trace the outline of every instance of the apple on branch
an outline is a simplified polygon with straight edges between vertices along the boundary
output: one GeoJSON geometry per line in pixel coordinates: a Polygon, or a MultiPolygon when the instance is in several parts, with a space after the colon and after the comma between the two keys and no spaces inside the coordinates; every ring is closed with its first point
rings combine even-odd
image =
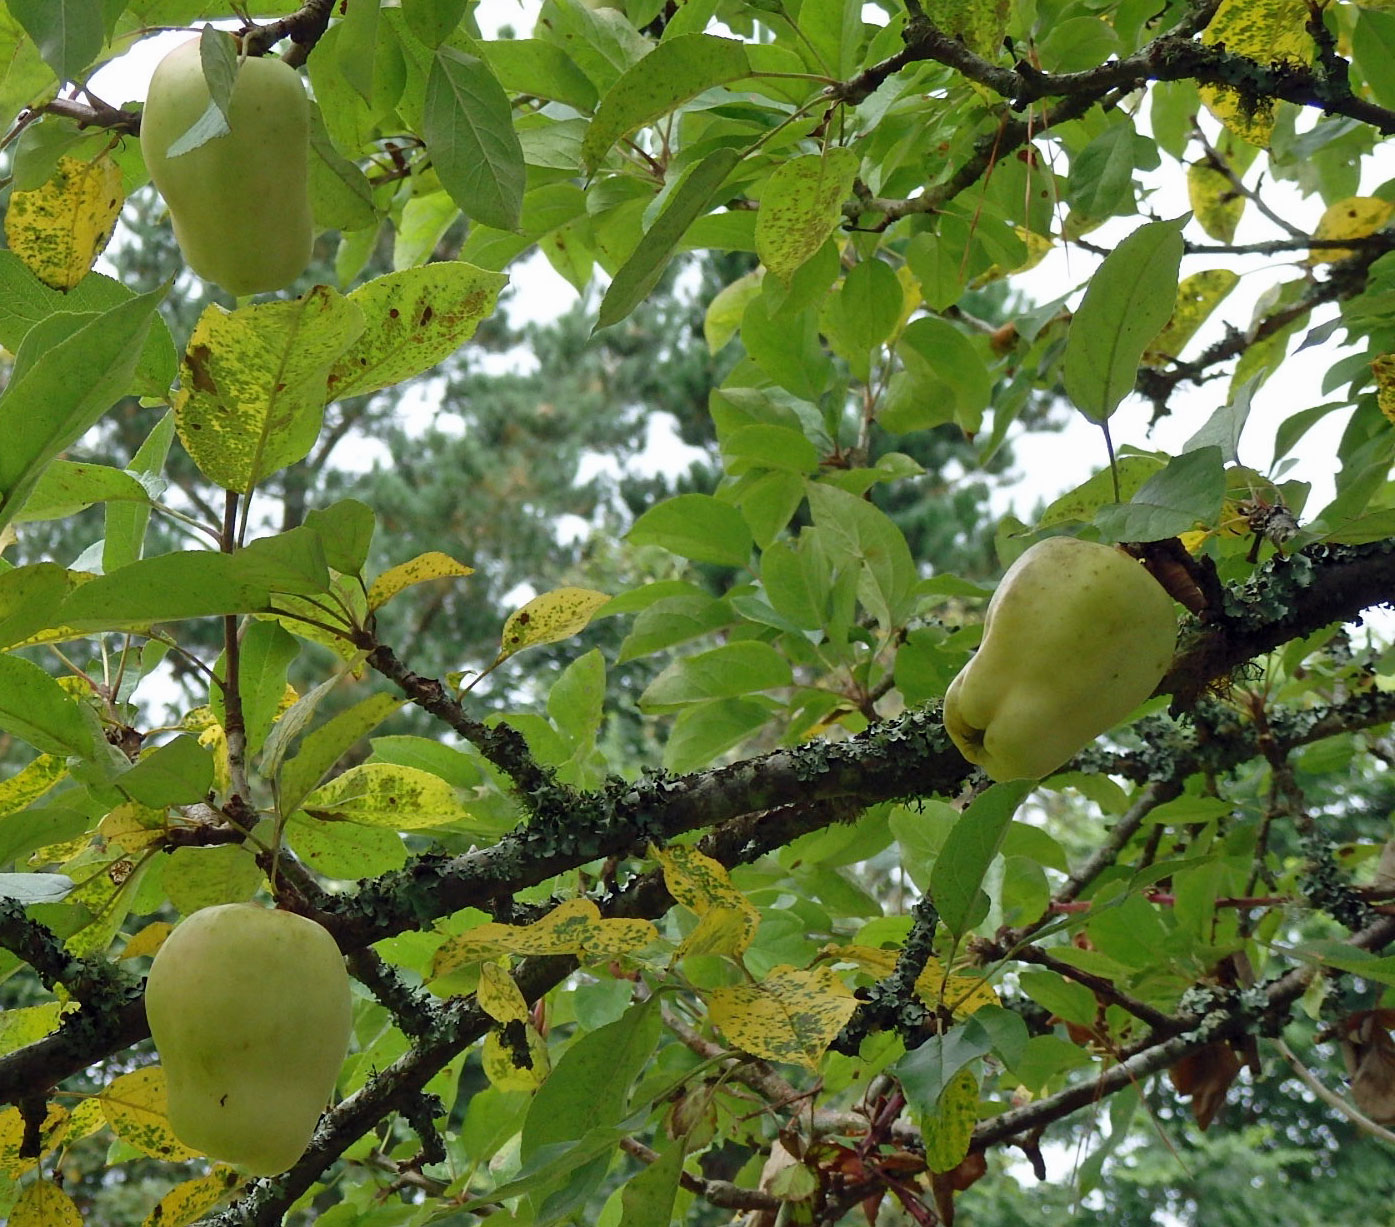
{"type": "Polygon", "coordinates": [[[947,688],[943,716],[946,730],[962,754],[996,780],[1039,779],[1055,771],[1092,740],[1119,722],[1150,696],[1166,672],[1174,651],[1177,627],[1173,601],[1141,563],[1115,546],[1056,536],[1033,544],[1009,567],[988,605],[981,648],[947,688]]]}
{"type": "Polygon", "coordinates": [[[347,1050],[351,1019],[349,981],[339,949],[326,929],[305,917],[249,903],[236,903],[200,909],[176,927],[156,954],[146,982],[146,1009],[152,1035],[166,1073],[169,1121],[176,1136],[187,1145],[259,1175],[277,1174],[291,1166],[304,1152],[333,1090],[347,1050]]]}

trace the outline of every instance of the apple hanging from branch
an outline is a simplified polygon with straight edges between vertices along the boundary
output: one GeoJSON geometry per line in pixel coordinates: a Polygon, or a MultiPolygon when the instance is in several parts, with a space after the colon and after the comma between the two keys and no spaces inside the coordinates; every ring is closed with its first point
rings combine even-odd
{"type": "Polygon", "coordinates": [[[349,981],[340,952],[327,929],[303,917],[245,902],[200,909],[176,926],[155,957],[146,982],[146,1009],[152,1035],[166,1073],[169,1121],[176,1136],[187,1145],[261,1176],[283,1172],[303,1154],[333,1089],[347,1050],[351,1018],[349,981]]]}
{"type": "Polygon", "coordinates": [[[239,296],[285,288],[307,268],[312,250],[313,222],[308,193],[310,110],[305,88],[297,71],[276,57],[249,58],[240,62],[227,110],[228,131],[171,157],[170,150],[210,108],[210,93],[202,66],[199,38],[177,46],[159,64],[152,79],[141,122],[141,148],[151,178],[169,208],[178,244],[193,271],[239,296]]]}
{"type": "Polygon", "coordinates": [[[981,648],[947,688],[943,716],[946,730],[963,755],[997,781],[1041,778],[1058,769],[1088,743],[1120,721],[1151,694],[1165,674],[1175,649],[1177,623],[1172,599],[1140,563],[1117,547],[1066,537],[1054,537],[1035,543],[1011,565],[989,603],[981,648]]]}

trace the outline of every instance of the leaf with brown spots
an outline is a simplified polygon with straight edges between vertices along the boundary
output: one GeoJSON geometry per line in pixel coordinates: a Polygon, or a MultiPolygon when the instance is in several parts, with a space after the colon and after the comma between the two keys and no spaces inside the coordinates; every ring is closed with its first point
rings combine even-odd
{"type": "Polygon", "coordinates": [[[611,599],[607,594],[583,588],[565,587],[539,595],[507,618],[501,637],[499,660],[506,659],[524,648],[561,641],[578,633],[588,625],[597,610],[611,599]]]}
{"type": "Polygon", "coordinates": [[[12,1227],[82,1227],[82,1219],[78,1208],[69,1196],[51,1180],[41,1179],[23,1189],[14,1205],[8,1221],[12,1227]]]}
{"type": "Polygon", "coordinates": [[[775,170],[762,192],[755,230],[756,250],[763,264],[786,285],[800,266],[821,248],[841,219],[843,202],[850,196],[860,159],[849,149],[834,146],[821,155],[813,154],[788,159],[775,170]]]}
{"type": "Polygon", "coordinates": [[[710,1016],[732,1046],[766,1059],[815,1068],[826,1049],[858,1005],[851,992],[829,968],[802,970],[783,965],[772,969],[759,983],[716,988],[707,997],[710,1016]]]}
{"type": "Polygon", "coordinates": [[[325,401],[325,380],[332,366],[364,329],[364,316],[353,302],[322,284],[297,300],[262,303],[232,311],[211,304],[199,319],[187,347],[174,406],[179,437],[204,476],[228,490],[247,494],[269,475],[305,457],[319,436],[325,401]]]}
{"type": "Polygon", "coordinates": [[[221,1202],[240,1184],[243,1178],[233,1168],[220,1165],[204,1175],[177,1185],[160,1200],[143,1222],[142,1227],[187,1227],[221,1202]]]}
{"type": "MultiPolygon", "coordinates": [[[[629,954],[657,940],[658,932],[650,921],[626,918],[602,918],[595,902],[580,898],[565,901],[539,920],[525,927],[485,922],[441,944],[433,958],[431,978],[441,977],[456,969],[503,954],[532,955],[575,955],[593,960],[629,954]]],[[[481,1001],[481,1006],[497,1018],[501,1017],[481,1001]]]]}
{"type": "Polygon", "coordinates": [[[165,1072],[161,1066],[149,1066],[118,1077],[102,1091],[99,1097],[109,1125],[120,1138],[149,1156],[169,1161],[180,1161],[198,1156],[200,1152],[187,1147],[175,1137],[168,1120],[165,1072]]]}
{"type": "Polygon", "coordinates": [[[444,261],[381,276],[352,291],[347,300],[361,310],[367,325],[352,347],[336,361],[328,376],[328,401],[367,394],[424,373],[457,349],[473,335],[478,324],[493,312],[498,294],[509,277],[462,262],[444,261]]]}
{"type": "Polygon", "coordinates": [[[372,582],[368,595],[369,610],[376,610],[403,590],[414,585],[436,579],[465,577],[474,573],[472,568],[439,551],[428,551],[386,570],[372,582]]]}
{"type": "Polygon", "coordinates": [[[110,239],[124,200],[121,170],[105,152],[91,161],[62,156],[49,180],[35,191],[14,191],[5,218],[5,234],[11,249],[42,282],[56,289],[70,290],[86,275],[110,239]]]}
{"type": "Polygon", "coordinates": [[[470,822],[471,814],[455,797],[454,791],[446,781],[421,769],[384,763],[369,763],[352,768],[310,793],[302,806],[309,816],[330,820],[350,821],[400,830],[407,830],[470,822]]]}

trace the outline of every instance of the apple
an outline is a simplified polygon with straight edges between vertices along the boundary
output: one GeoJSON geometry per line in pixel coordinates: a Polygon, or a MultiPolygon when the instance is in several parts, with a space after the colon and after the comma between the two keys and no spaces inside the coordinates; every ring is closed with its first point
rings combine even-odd
{"type": "Polygon", "coordinates": [[[248,58],[240,64],[228,109],[228,132],[172,158],[167,151],[208,109],[211,97],[202,70],[198,38],[175,47],[157,66],[142,115],[140,144],[151,178],[169,208],[178,243],[193,271],[238,296],[282,289],[295,280],[309,264],[314,230],[308,192],[310,106],[300,74],[282,60],[272,57],[248,58]]]}
{"type": "Polygon", "coordinates": [[[147,977],[145,1004],[151,1033],[166,1073],[169,1122],[174,1133],[184,1144],[261,1176],[289,1168],[305,1151],[344,1061],[350,1033],[350,987],[342,956],[329,932],[309,919],[249,902],[201,908],[176,926],[157,953],[147,977]]]}
{"type": "Polygon", "coordinates": [[[1069,537],[1053,537],[1032,545],[1010,566],[988,605],[980,649],[947,688],[943,716],[946,730],[962,754],[996,781],[1041,778],[1058,769],[1099,734],[1114,726],[1151,695],[1166,672],[1175,648],[1177,622],[1172,600],[1142,565],[1119,548],[1069,537]]]}

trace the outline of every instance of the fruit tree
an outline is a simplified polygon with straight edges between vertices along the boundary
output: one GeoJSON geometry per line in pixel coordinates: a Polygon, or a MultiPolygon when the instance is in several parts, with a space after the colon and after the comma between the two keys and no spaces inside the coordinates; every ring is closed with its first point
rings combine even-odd
{"type": "MultiPolygon", "coordinates": [[[[1393,839],[1395,483],[1395,4],[1384,0],[557,0],[506,11],[458,0],[233,4],[199,0],[7,0],[0,16],[5,241],[0,273],[0,1211],[16,1226],[111,1221],[98,1200],[141,1172],[147,1224],[708,1224],[965,1223],[1040,1179],[1093,1196],[1150,1141],[1253,1128],[1300,1102],[1329,1172],[1345,1147],[1395,1142],[1395,843],[1393,839]],[[623,343],[654,296],[730,274],[701,304],[715,387],[699,412],[719,468],[664,499],[638,495],[595,516],[575,572],[496,610],[497,645],[455,650],[439,612],[472,583],[472,537],[496,526],[448,521],[451,550],[399,550],[393,509],[341,495],[327,449],[423,411],[540,260],[578,289],[598,349],[623,343]],[[913,512],[996,473],[995,521],[937,537],[913,512]],[[160,216],[186,264],[156,289],[116,277],[160,216]],[[134,70],[165,57],[144,99],[109,96],[134,70]],[[991,538],[997,570],[969,569],[991,538]]],[[[497,492],[492,520],[527,515],[529,482],[583,462],[580,446],[529,456],[503,422],[470,471],[497,492]]]]}

